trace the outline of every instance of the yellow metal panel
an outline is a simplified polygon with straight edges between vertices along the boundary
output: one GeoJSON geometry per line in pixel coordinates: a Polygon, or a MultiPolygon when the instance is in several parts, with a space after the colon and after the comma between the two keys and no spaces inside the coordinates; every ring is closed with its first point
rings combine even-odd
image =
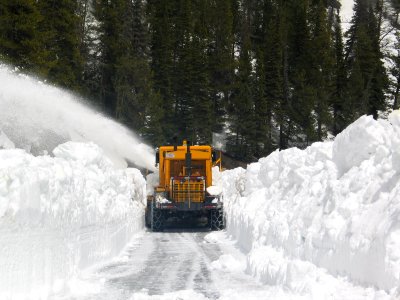
{"type": "MultiPolygon", "coordinates": [[[[185,160],[187,152],[177,151],[169,151],[167,152],[166,153],[166,157],[162,159],[167,160],[185,160]]],[[[191,151],[191,155],[193,160],[210,160],[211,158],[210,153],[204,152],[199,152],[201,151],[195,152],[196,151],[191,151]]]]}
{"type": "MultiPolygon", "coordinates": [[[[159,187],[163,188],[168,191],[170,191],[170,160],[185,160],[187,150],[187,146],[177,146],[174,152],[174,146],[161,146],[159,149],[159,175],[160,183],[159,187]],[[163,157],[166,156],[171,156],[169,157],[163,157]]],[[[212,150],[211,146],[195,146],[197,145],[189,147],[192,155],[192,160],[204,160],[206,163],[206,187],[212,185],[212,158],[212,150]]]]}
{"type": "MultiPolygon", "coordinates": [[[[193,150],[202,150],[211,151],[211,146],[203,145],[193,145],[195,146],[190,146],[190,149],[193,150]]],[[[174,150],[174,146],[162,146],[159,148],[160,152],[168,151],[172,151],[174,150]]],[[[177,151],[181,151],[186,152],[187,148],[186,146],[177,146],[177,151]]]]}
{"type": "Polygon", "coordinates": [[[165,186],[168,191],[169,188],[169,184],[170,178],[169,173],[170,175],[170,164],[168,160],[166,160],[165,163],[165,175],[164,173],[165,181],[165,186]]]}
{"type": "Polygon", "coordinates": [[[211,160],[207,160],[206,163],[206,186],[208,187],[212,185],[212,162],[211,160]]]}

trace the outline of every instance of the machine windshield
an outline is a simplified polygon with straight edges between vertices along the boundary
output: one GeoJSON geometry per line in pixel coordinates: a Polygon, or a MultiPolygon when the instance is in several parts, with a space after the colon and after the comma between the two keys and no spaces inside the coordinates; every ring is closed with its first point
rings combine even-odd
{"type": "MultiPolygon", "coordinates": [[[[185,161],[179,160],[171,160],[170,163],[171,177],[186,176],[188,176],[189,172],[190,171],[186,169],[185,161]]],[[[206,176],[205,172],[206,166],[206,161],[204,160],[194,160],[192,161],[191,176],[206,176]]]]}

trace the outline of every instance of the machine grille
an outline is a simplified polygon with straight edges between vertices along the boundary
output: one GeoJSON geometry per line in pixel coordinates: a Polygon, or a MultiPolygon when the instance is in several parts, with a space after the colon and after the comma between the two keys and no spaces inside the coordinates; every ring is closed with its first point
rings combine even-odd
{"type": "Polygon", "coordinates": [[[172,178],[172,197],[173,201],[178,202],[184,202],[188,201],[193,202],[204,202],[205,194],[205,182],[204,178],[198,179],[200,178],[192,178],[188,179],[186,178],[180,179],[176,179],[172,178]]]}

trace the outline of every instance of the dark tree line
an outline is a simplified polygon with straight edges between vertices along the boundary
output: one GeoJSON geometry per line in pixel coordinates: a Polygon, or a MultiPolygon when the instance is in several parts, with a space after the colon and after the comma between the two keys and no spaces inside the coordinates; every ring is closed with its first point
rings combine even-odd
{"type": "Polygon", "coordinates": [[[398,30],[398,14],[400,7],[398,0],[389,0],[393,12],[389,15],[382,0],[356,0],[354,13],[349,30],[343,34],[340,16],[340,2],[334,0],[37,0],[0,0],[0,60],[18,66],[22,71],[38,74],[54,84],[70,89],[86,97],[109,114],[137,132],[152,145],[171,142],[173,137],[185,138],[198,143],[211,143],[213,132],[227,132],[227,152],[241,160],[252,161],[275,150],[295,146],[304,148],[312,142],[324,140],[329,134],[336,135],[361,115],[369,114],[376,118],[390,108],[399,108],[400,59],[392,52],[389,58],[393,62],[391,70],[386,70],[382,61],[384,54],[382,50],[383,20],[390,20],[394,30],[398,30]]]}

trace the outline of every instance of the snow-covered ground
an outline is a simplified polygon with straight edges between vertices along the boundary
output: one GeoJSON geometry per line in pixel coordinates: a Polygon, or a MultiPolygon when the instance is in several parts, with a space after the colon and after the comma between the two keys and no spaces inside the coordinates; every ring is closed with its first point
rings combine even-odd
{"type": "MultiPolygon", "coordinates": [[[[222,188],[227,220],[227,231],[216,233],[177,232],[159,233],[143,232],[143,212],[146,190],[144,177],[135,169],[116,170],[100,148],[94,144],[69,142],[60,145],[49,155],[35,157],[21,149],[13,149],[13,143],[4,134],[0,134],[0,142],[5,149],[0,151],[0,299],[257,299],[264,297],[274,299],[400,299],[400,172],[400,112],[396,111],[389,116],[389,120],[374,120],[366,115],[351,125],[332,142],[316,143],[304,150],[294,148],[274,153],[245,169],[239,168],[220,173],[215,169],[214,185],[222,188]]],[[[151,185],[155,185],[156,177],[150,176],[151,185]]]]}
{"type": "Polygon", "coordinates": [[[145,180],[138,170],[134,169],[117,170],[99,147],[94,144],[66,142],[53,150],[54,158],[48,155],[35,157],[21,149],[13,149],[13,143],[1,132],[0,137],[0,299],[47,299],[48,295],[61,291],[74,284],[74,279],[83,269],[116,256],[130,240],[135,232],[141,231],[143,227],[143,212],[145,196],[145,180]]]}
{"type": "Polygon", "coordinates": [[[222,185],[227,218],[227,233],[233,237],[247,257],[246,271],[265,284],[283,286],[288,290],[317,299],[400,299],[400,111],[390,114],[389,121],[382,120],[376,121],[371,117],[363,116],[335,138],[334,142],[316,143],[303,151],[295,148],[275,152],[244,170],[240,168],[217,174],[216,179],[222,185]]]}

